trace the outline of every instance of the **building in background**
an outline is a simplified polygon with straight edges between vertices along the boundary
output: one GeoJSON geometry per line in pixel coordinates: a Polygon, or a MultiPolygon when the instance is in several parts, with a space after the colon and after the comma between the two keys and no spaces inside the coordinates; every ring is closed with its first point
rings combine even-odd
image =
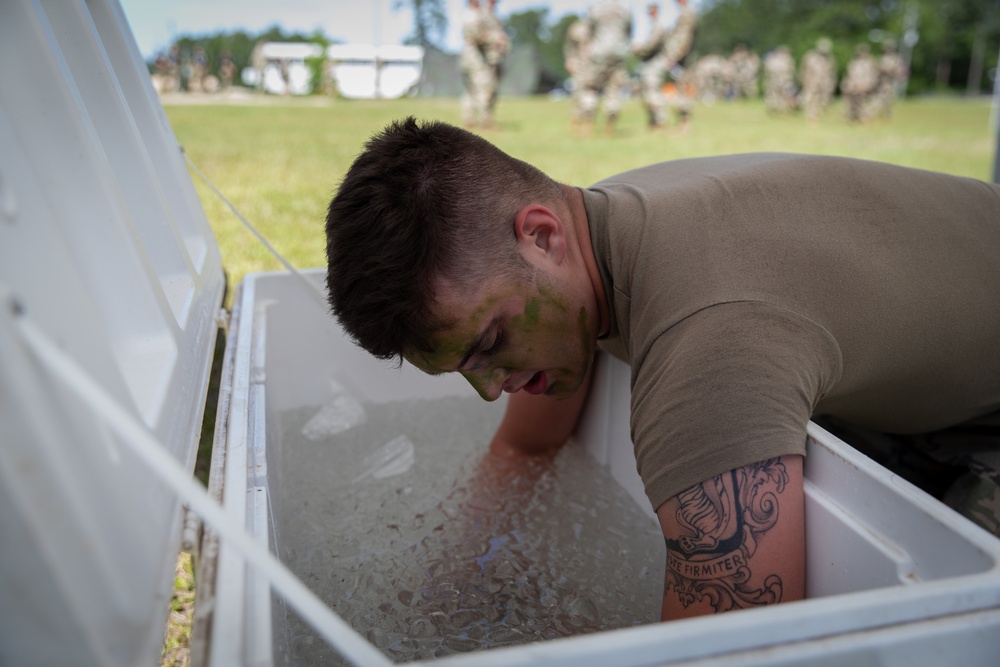
{"type": "Polygon", "coordinates": [[[341,96],[354,99],[397,98],[414,93],[420,80],[423,67],[424,50],[421,46],[349,44],[337,44],[327,47],[328,75],[341,96]]]}
{"type": "Polygon", "coordinates": [[[423,66],[424,49],[418,46],[355,44],[334,44],[325,48],[315,43],[261,42],[254,48],[250,66],[243,71],[242,78],[245,84],[265,92],[278,95],[306,95],[312,93],[319,80],[330,87],[330,91],[343,97],[355,99],[396,98],[413,93],[420,79],[423,66]],[[316,62],[321,62],[323,78],[319,79],[313,70],[316,62]]]}
{"type": "Polygon", "coordinates": [[[250,67],[244,69],[241,76],[244,84],[269,93],[281,95],[305,95],[313,91],[312,73],[306,60],[322,57],[323,51],[321,45],[310,43],[274,42],[261,42],[256,45],[252,54],[250,67]]]}

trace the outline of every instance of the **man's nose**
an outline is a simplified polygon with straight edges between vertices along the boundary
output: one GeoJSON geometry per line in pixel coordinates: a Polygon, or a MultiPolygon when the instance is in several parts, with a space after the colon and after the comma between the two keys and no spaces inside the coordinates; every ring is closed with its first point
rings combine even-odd
{"type": "Polygon", "coordinates": [[[492,402],[498,399],[502,393],[504,384],[510,374],[505,369],[497,367],[492,367],[475,372],[466,372],[462,374],[484,400],[492,402]]]}

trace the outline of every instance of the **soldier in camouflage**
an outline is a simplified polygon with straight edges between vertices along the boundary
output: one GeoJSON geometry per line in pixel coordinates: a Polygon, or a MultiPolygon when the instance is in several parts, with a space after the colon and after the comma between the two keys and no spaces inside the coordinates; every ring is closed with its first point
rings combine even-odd
{"type": "Polygon", "coordinates": [[[484,51],[484,58],[488,67],[492,68],[493,74],[491,81],[492,87],[489,96],[489,109],[491,119],[495,118],[495,111],[499,88],[503,70],[503,62],[510,50],[510,41],[503,24],[496,13],[497,0],[489,0],[488,8],[484,12],[483,21],[487,35],[484,51]]]}
{"type": "Polygon", "coordinates": [[[579,77],[579,93],[576,97],[573,118],[575,127],[584,133],[589,133],[594,125],[599,103],[603,101],[608,134],[613,131],[621,105],[620,85],[621,77],[630,48],[632,21],[629,11],[617,0],[601,0],[589,10],[587,21],[590,35],[585,56],[582,60],[579,77]],[[600,96],[603,90],[604,96],[602,100],[600,96]]]}
{"type": "Polygon", "coordinates": [[[848,64],[845,74],[840,84],[841,92],[845,99],[845,115],[848,121],[859,123],[868,122],[871,118],[872,107],[869,99],[877,87],[879,76],[877,63],[871,55],[869,46],[863,43],[856,46],[853,58],[848,64]]]}
{"type": "Polygon", "coordinates": [[[794,60],[787,46],[781,45],[776,48],[767,55],[764,60],[764,91],[765,105],[768,112],[774,114],[783,114],[794,110],[796,94],[795,85],[795,65],[794,60]]]}
{"type": "Polygon", "coordinates": [[[719,54],[709,54],[697,60],[693,68],[693,79],[699,100],[706,104],[711,104],[719,100],[731,98],[735,77],[735,71],[730,61],[719,54]]]}
{"type": "Polygon", "coordinates": [[[659,7],[655,2],[646,6],[651,26],[649,35],[645,41],[633,47],[633,53],[642,61],[639,70],[642,100],[648,115],[648,125],[651,130],[663,129],[665,123],[666,103],[662,88],[666,67],[666,54],[667,32],[659,21],[659,7]]]}
{"type": "Polygon", "coordinates": [[[567,71],[570,75],[573,105],[573,114],[571,118],[571,124],[576,126],[582,123],[583,119],[580,115],[582,111],[582,104],[579,98],[583,92],[582,75],[585,71],[585,64],[587,57],[590,38],[590,30],[588,20],[577,18],[567,29],[564,45],[564,63],[567,71]]]}
{"type": "Polygon", "coordinates": [[[681,133],[687,130],[693,106],[693,101],[687,92],[684,79],[684,69],[694,44],[698,23],[698,16],[688,5],[687,0],[677,0],[679,15],[667,41],[666,54],[666,67],[676,85],[676,92],[668,100],[668,105],[674,110],[681,133]]]}
{"type": "Polygon", "coordinates": [[[461,102],[463,121],[466,127],[474,127],[493,128],[493,97],[497,84],[497,70],[495,66],[498,52],[497,47],[492,41],[498,38],[487,15],[487,10],[481,7],[479,0],[469,0],[467,10],[463,22],[463,48],[460,58],[460,65],[463,77],[464,91],[461,102]]]}
{"type": "Polygon", "coordinates": [[[899,85],[905,78],[906,74],[902,58],[897,50],[895,40],[891,38],[885,38],[882,43],[883,53],[878,62],[878,83],[872,97],[871,103],[873,107],[870,113],[870,117],[890,118],[899,85]]]}
{"type": "Polygon", "coordinates": [[[819,119],[831,103],[836,86],[836,65],[832,52],[832,41],[828,38],[822,37],[817,40],[815,48],[807,52],[800,61],[801,105],[808,120],[815,121],[819,119]]]}
{"type": "Polygon", "coordinates": [[[732,90],[734,97],[739,98],[756,99],[759,95],[758,79],[760,67],[760,59],[758,55],[749,51],[744,44],[739,44],[734,49],[729,59],[730,66],[734,77],[732,90]]]}
{"type": "Polygon", "coordinates": [[[221,90],[227,90],[231,88],[237,72],[236,67],[228,50],[223,50],[220,56],[219,73],[221,90]]]}

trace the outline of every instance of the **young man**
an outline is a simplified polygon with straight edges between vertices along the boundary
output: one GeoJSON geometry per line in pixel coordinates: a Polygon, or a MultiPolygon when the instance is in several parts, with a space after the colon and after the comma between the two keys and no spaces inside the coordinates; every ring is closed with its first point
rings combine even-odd
{"type": "Polygon", "coordinates": [[[667,619],[798,599],[804,591],[803,459],[808,419],[826,414],[859,426],[892,433],[921,433],[952,426],[1000,409],[1000,186],[936,173],[843,158],[774,154],[740,155],[663,163],[621,174],[585,189],[563,185],[469,132],[440,123],[409,120],[394,123],[368,142],[330,203],[327,220],[328,284],[331,306],[348,334],[377,357],[405,359],[429,373],[460,372],[487,401],[510,391],[507,412],[490,448],[500,454],[549,452],[564,442],[576,424],[589,384],[590,367],[597,346],[628,362],[632,367],[631,427],[638,469],[668,545],[662,616],[667,619]]]}

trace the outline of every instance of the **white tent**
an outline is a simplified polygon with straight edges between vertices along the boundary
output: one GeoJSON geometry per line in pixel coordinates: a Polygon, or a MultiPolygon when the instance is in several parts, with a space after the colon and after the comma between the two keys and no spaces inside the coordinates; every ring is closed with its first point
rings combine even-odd
{"type": "Polygon", "coordinates": [[[306,63],[307,59],[321,57],[323,53],[321,45],[309,43],[262,42],[257,44],[251,57],[252,67],[244,71],[243,78],[246,83],[257,86],[267,92],[274,94],[306,95],[312,92],[311,72],[306,63]]]}
{"type": "Polygon", "coordinates": [[[362,99],[381,98],[397,98],[410,93],[420,80],[424,51],[420,46],[353,44],[337,44],[328,47],[326,54],[330,63],[332,79],[343,97],[362,99]]]}

